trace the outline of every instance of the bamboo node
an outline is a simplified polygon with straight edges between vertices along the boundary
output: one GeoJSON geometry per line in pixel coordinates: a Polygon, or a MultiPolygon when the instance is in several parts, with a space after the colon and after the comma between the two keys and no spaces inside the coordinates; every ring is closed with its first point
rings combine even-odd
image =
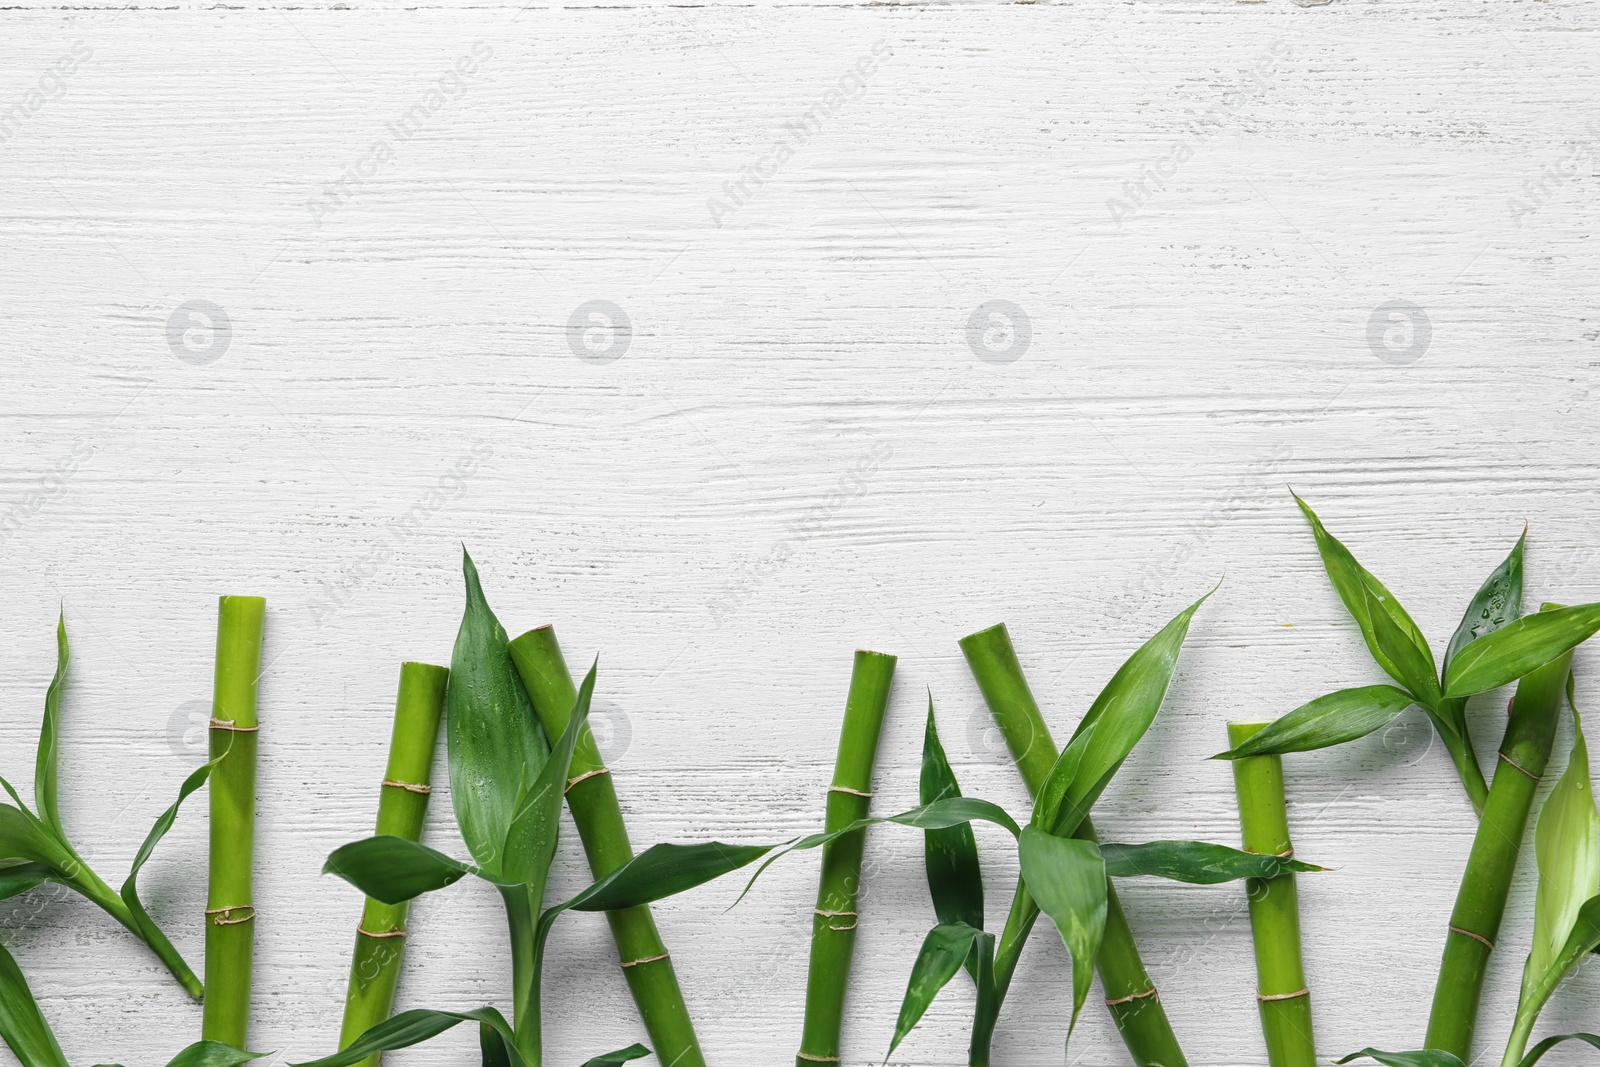
{"type": "Polygon", "coordinates": [[[665,951],[658,955],[646,958],[630,961],[624,961],[621,965],[624,969],[669,959],[670,954],[665,951]]]}
{"type": "Polygon", "coordinates": [[[210,729],[244,733],[260,731],[259,725],[247,727],[239,726],[235,720],[223,720],[212,717],[210,721],[210,729]]]}
{"type": "Polygon", "coordinates": [[[847,910],[827,910],[819,908],[813,910],[816,915],[827,917],[838,917],[849,916],[853,917],[858,915],[857,911],[847,910]]]}
{"type": "Polygon", "coordinates": [[[1512,767],[1536,782],[1541,781],[1541,776],[1535,774],[1518,764],[1507,756],[1504,752],[1499,752],[1499,759],[1503,760],[1512,767]]]}
{"type": "Polygon", "coordinates": [[[1466,936],[1480,942],[1492,951],[1495,947],[1494,942],[1483,936],[1475,932],[1452,925],[1447,928],[1452,932],[1466,936]]]}
{"type": "Polygon", "coordinates": [[[206,910],[205,914],[209,917],[214,916],[211,920],[212,925],[220,926],[237,925],[252,922],[257,914],[254,905],[237,905],[206,910]],[[245,913],[238,917],[234,917],[234,912],[245,913]]]}
{"type": "Polygon", "coordinates": [[[578,784],[587,779],[602,775],[609,775],[611,772],[609,768],[602,767],[595,770],[589,771],[569,779],[564,792],[569,792],[578,784]]]}
{"type": "Polygon", "coordinates": [[[1153,987],[1147,990],[1118,998],[1107,998],[1105,1002],[1109,1006],[1115,1006],[1147,998],[1155,998],[1159,1000],[1158,991],[1153,987]]]}
{"type": "Polygon", "coordinates": [[[1264,1003],[1268,1002],[1285,1001],[1295,999],[1304,996],[1309,996],[1309,988],[1303,988],[1294,992],[1279,994],[1262,994],[1258,992],[1258,1000],[1264,1003]]]}
{"type": "Polygon", "coordinates": [[[407,931],[402,929],[379,932],[371,931],[367,930],[363,927],[358,926],[358,936],[362,936],[376,939],[399,938],[403,938],[407,936],[407,931]]]}
{"type": "Polygon", "coordinates": [[[831,785],[828,792],[837,792],[864,798],[870,798],[874,795],[872,791],[861,791],[849,787],[838,785],[831,785]]]}
{"type": "Polygon", "coordinates": [[[417,783],[409,783],[385,778],[381,783],[383,787],[403,789],[408,792],[424,795],[431,794],[432,790],[430,785],[417,783]]]}
{"type": "Polygon", "coordinates": [[[822,1056],[799,1052],[797,1054],[798,1058],[811,1062],[820,1063],[832,1063],[836,1064],[841,1062],[840,1056],[822,1056]]]}

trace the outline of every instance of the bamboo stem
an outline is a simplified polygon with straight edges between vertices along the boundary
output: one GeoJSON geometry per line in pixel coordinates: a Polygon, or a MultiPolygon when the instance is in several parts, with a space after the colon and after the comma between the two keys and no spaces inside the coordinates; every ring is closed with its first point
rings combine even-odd
{"type": "Polygon", "coordinates": [[[540,994],[535,967],[537,922],[542,901],[534,898],[534,892],[529,886],[505,886],[500,889],[508,921],[513,967],[513,1020],[514,1042],[527,1067],[542,1067],[542,1019],[540,994]]]}
{"type": "Polygon", "coordinates": [[[257,753],[257,691],[260,672],[265,600],[259,597],[223,596],[220,601],[210,745],[212,759],[224,756],[210,775],[210,869],[205,931],[205,991],[202,1037],[240,1048],[247,1048],[254,940],[253,870],[257,753]]]}
{"type": "MultiPolygon", "coordinates": [[[[803,1034],[795,1064],[800,1067],[839,1063],[850,967],[857,930],[861,868],[865,839],[864,828],[824,844],[809,966],[803,1034]]],[[[896,663],[895,656],[862,650],[856,651],[832,784],[827,797],[825,828],[830,833],[869,815],[873,770],[896,663]]]]}
{"type": "MultiPolygon", "coordinates": [[[[1111,1015],[1133,1060],[1140,1067],[1184,1067],[1188,1064],[1142,960],[1112,880],[1107,878],[1108,903],[1106,929],[1096,964],[1111,1015]]],[[[1023,673],[1004,623],[965,637],[959,643],[993,717],[1032,797],[1042,788],[1059,753],[1023,673]]],[[[1003,1000],[1023,945],[1039,911],[1023,891],[1014,902],[995,967],[997,993],[1003,1000]]],[[[1094,838],[1093,823],[1086,817],[1075,836],[1094,838]]]]}
{"type": "MultiPolygon", "coordinates": [[[[393,836],[416,842],[421,838],[431,787],[431,775],[449,672],[443,667],[413,662],[402,664],[385,779],[381,787],[375,834],[393,836]]],[[[369,897],[365,904],[355,944],[340,1040],[341,1050],[391,1014],[404,954],[408,903],[389,905],[369,897]]],[[[355,1067],[378,1067],[382,1054],[376,1053],[358,1063],[355,1067]]]]}
{"type": "MultiPolygon", "coordinates": [[[[1271,879],[1248,879],[1247,892],[1258,975],[1258,1001],[1270,1067],[1316,1067],[1316,1060],[1309,993],[1303,966],[1297,890],[1294,873],[1285,873],[1271,879]]],[[[1289,835],[1281,757],[1257,756],[1232,761],[1244,850],[1264,855],[1291,856],[1293,851],[1289,835]]],[[[1268,723],[1228,723],[1229,748],[1236,748],[1268,723]]]]}
{"type": "Polygon", "coordinates": [[[1426,1048],[1448,1051],[1467,1063],[1489,959],[1497,938],[1533,799],[1551,753],[1572,655],[1570,651],[1525,676],[1518,683],[1492,781],[1451,916],[1426,1036],[1426,1048]]]}
{"type": "MultiPolygon", "coordinates": [[[[627,982],[659,1062],[677,1067],[706,1067],[673,965],[648,905],[640,906],[606,913],[627,982]]],[[[633,858],[634,854],[610,772],[605,766],[589,726],[581,729],[571,763],[566,797],[594,878],[604,877],[633,858]]],[[[531,630],[509,643],[510,653],[547,737],[554,743],[565,732],[578,694],[552,626],[531,630]]]]}

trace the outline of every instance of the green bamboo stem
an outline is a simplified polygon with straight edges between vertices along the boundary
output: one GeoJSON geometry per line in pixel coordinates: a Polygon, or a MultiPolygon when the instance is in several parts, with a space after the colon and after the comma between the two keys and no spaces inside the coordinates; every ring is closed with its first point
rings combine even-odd
{"type": "MultiPolygon", "coordinates": [[[[381,787],[375,833],[417,842],[421,837],[431,789],[431,774],[449,673],[447,668],[409,661],[402,665],[385,777],[381,787]]],[[[357,932],[340,1039],[341,1050],[391,1014],[404,955],[408,903],[389,905],[368,897],[357,932]]],[[[377,1053],[359,1062],[355,1067],[378,1067],[382,1055],[377,1053]]]]}
{"type": "MultiPolygon", "coordinates": [[[[1258,1001],[1270,1067],[1316,1067],[1316,1059],[1309,992],[1303,966],[1297,890],[1294,873],[1285,873],[1271,879],[1248,879],[1247,890],[1258,977],[1258,1001]]],[[[1232,761],[1244,850],[1264,855],[1292,857],[1281,757],[1259,756],[1232,761]]],[[[1236,748],[1269,724],[1232,722],[1228,724],[1229,748],[1236,748]]]]}
{"type": "MultiPolygon", "coordinates": [[[[824,844],[809,966],[803,1031],[796,1067],[839,1063],[849,975],[857,928],[861,865],[865,840],[864,828],[824,844]]],[[[873,770],[896,663],[895,656],[860,650],[856,651],[832,784],[827,797],[825,827],[831,833],[869,815],[873,770]]]]}
{"type": "MultiPolygon", "coordinates": [[[[1140,955],[1113,883],[1107,878],[1108,905],[1106,931],[1095,963],[1111,1015],[1137,1067],[1186,1067],[1187,1062],[1140,955]]],[[[1004,623],[965,637],[959,643],[986,702],[1032,797],[1043,785],[1060,754],[1027,683],[1004,623]]],[[[998,995],[1003,999],[1027,936],[1039,911],[1024,891],[1018,894],[997,954],[995,973],[998,995]]],[[[1094,839],[1094,824],[1086,817],[1075,836],[1094,839]]]]}
{"type": "MultiPolygon", "coordinates": [[[[627,982],[659,1062],[677,1067],[705,1067],[705,1063],[672,962],[648,905],[606,913],[627,982]]],[[[634,854],[610,772],[605,766],[589,726],[581,729],[570,766],[566,798],[594,878],[602,878],[632,859],[634,854]]],[[[546,626],[530,631],[510,642],[510,653],[547,737],[554,743],[565,732],[578,693],[552,627],[546,626]]]]}
{"type": "Polygon", "coordinates": [[[514,1042],[527,1067],[542,1067],[542,1019],[540,997],[535,966],[537,922],[542,902],[528,885],[505,886],[500,889],[508,922],[513,968],[513,1020],[514,1042]]]}
{"type": "Polygon", "coordinates": [[[1429,717],[1450,724],[1462,740],[1459,746],[1447,746],[1449,753],[1476,814],[1481,815],[1488,796],[1488,785],[1481,769],[1465,720],[1466,697],[1441,699],[1437,714],[1429,717]]]}
{"type": "Polygon", "coordinates": [[[210,745],[212,759],[222,758],[210,775],[210,869],[205,931],[205,994],[201,1037],[241,1048],[247,1047],[256,909],[253,904],[253,850],[255,830],[257,747],[257,689],[260,670],[265,601],[260,597],[224,596],[220,598],[210,745]]]}
{"type": "Polygon", "coordinates": [[[1448,1051],[1467,1063],[1488,964],[1499,930],[1532,803],[1551,753],[1572,655],[1570,651],[1519,680],[1495,771],[1451,917],[1426,1035],[1426,1048],[1448,1051]]]}

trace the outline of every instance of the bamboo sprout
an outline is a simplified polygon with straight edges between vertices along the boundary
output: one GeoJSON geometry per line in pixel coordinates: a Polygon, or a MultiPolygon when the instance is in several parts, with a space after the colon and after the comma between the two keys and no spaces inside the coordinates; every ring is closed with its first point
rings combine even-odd
{"type": "MultiPolygon", "coordinates": [[[[1139,953],[1113,883],[1107,879],[1107,924],[1096,962],[1108,1008],[1133,1059],[1141,1067],[1186,1067],[1186,1060],[1139,953]]],[[[993,717],[1032,797],[1042,788],[1059,754],[1053,739],[1027,683],[1004,623],[965,637],[959,643],[993,717]]],[[[1095,840],[1093,823],[1086,817],[1075,836],[1095,840]]],[[[997,984],[1005,988],[999,973],[1001,965],[997,960],[997,984]]],[[[1003,980],[1008,982],[1012,959],[1003,980]]]]}
{"type": "MultiPolygon", "coordinates": [[[[409,661],[402,665],[388,760],[381,788],[375,834],[420,841],[431,789],[431,773],[445,698],[448,668],[409,661]]],[[[368,896],[357,933],[340,1040],[341,1050],[391,1014],[404,954],[408,901],[391,906],[368,896]]],[[[378,1067],[382,1054],[372,1054],[357,1067],[378,1067]]]]}
{"type": "Polygon", "coordinates": [[[210,774],[210,869],[205,931],[205,991],[202,1037],[239,1048],[247,1047],[256,911],[252,894],[258,736],[257,691],[260,670],[265,601],[257,596],[222,596],[220,602],[210,741],[211,759],[225,756],[210,774]]]}
{"type": "MultiPolygon", "coordinates": [[[[704,1067],[705,1063],[672,962],[661,939],[648,904],[606,913],[629,988],[660,1063],[681,1067],[704,1067]]],[[[635,857],[609,769],[605,767],[589,725],[582,726],[569,769],[566,798],[593,874],[598,881],[635,857]]],[[[512,658],[547,737],[560,738],[566,729],[578,693],[551,625],[530,631],[509,643],[512,658]]]]}
{"type": "Polygon", "coordinates": [[[1533,799],[1551,753],[1572,655],[1570,650],[1521,678],[1516,690],[1498,760],[1450,921],[1424,1046],[1449,1052],[1467,1062],[1488,964],[1498,934],[1533,799]]]}
{"type": "MultiPolygon", "coordinates": [[[[842,1031],[850,969],[858,921],[858,904],[865,829],[844,835],[824,845],[809,966],[803,1031],[796,1067],[839,1063],[841,1055],[842,1031]]],[[[869,815],[873,770],[897,657],[864,650],[856,651],[833,779],[826,803],[825,831],[833,832],[869,815]]]]}
{"type": "MultiPolygon", "coordinates": [[[[1310,998],[1303,967],[1297,889],[1294,874],[1287,872],[1272,878],[1248,880],[1247,890],[1258,977],[1258,1001],[1270,1067],[1316,1067],[1310,998]]],[[[1261,855],[1292,856],[1293,850],[1289,835],[1281,756],[1258,756],[1232,760],[1244,849],[1261,855]]],[[[1265,727],[1266,723],[1228,723],[1229,747],[1235,748],[1265,727]]]]}

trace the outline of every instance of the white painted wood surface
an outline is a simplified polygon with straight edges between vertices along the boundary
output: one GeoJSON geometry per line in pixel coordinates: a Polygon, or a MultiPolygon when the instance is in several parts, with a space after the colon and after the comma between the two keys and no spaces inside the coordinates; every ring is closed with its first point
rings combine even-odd
{"type": "MultiPolygon", "coordinates": [[[[1222,725],[1379,677],[1329,588],[1284,484],[1302,489],[1442,647],[1471,592],[1529,521],[1529,598],[1596,599],[1596,111],[1600,13],[1581,3],[1229,3],[546,7],[396,3],[102,6],[23,0],[0,13],[3,215],[0,432],[0,770],[25,789],[61,601],[74,639],[64,754],[66,818],[92,863],[115,880],[199,753],[191,702],[208,700],[216,595],[260,593],[271,605],[263,715],[256,1043],[282,1063],[328,1052],[335,1040],[358,897],[317,870],[328,851],[370,827],[399,661],[447,661],[460,608],[457,545],[470,544],[508,628],[555,621],[574,660],[602,653],[601,706],[627,743],[612,760],[636,840],[770,841],[819,826],[852,648],[865,644],[902,657],[877,790],[884,811],[913,804],[926,687],[966,790],[1025,810],[954,641],[1004,618],[1053,724],[1065,733],[1124,655],[1217,578],[1163,715],[1096,812],[1109,838],[1237,837],[1222,725]],[[966,323],[992,299],[1024,309],[1032,337],[1012,363],[977,358],[966,323]],[[620,337],[567,330],[575,308],[598,299],[625,310],[627,352],[610,364],[575,358],[620,337]],[[1423,308],[1432,336],[1418,359],[1403,323],[1372,348],[1368,319],[1389,300],[1423,308]],[[177,310],[192,300],[222,307],[232,326],[223,345],[177,310]],[[811,113],[803,144],[772,152],[811,113]]],[[[1303,882],[1304,927],[1322,1052],[1416,1047],[1473,818],[1443,755],[1413,711],[1393,731],[1290,763],[1294,831],[1301,854],[1339,869],[1303,882]]],[[[797,1041],[815,859],[791,859],[734,911],[732,881],[662,904],[658,913],[714,1064],[787,1064],[797,1041]]],[[[0,935],[23,962],[74,1063],[159,1064],[198,1034],[199,1013],[141,947],[84,902],[39,894],[0,905],[0,935]]],[[[1241,888],[1127,883],[1125,905],[1193,1065],[1263,1064],[1241,888]]],[[[880,1062],[916,946],[931,920],[914,831],[874,831],[846,1062],[880,1062]]],[[[403,1006],[506,1005],[509,966],[493,894],[465,884],[416,906],[403,1006]]],[[[641,1036],[599,917],[570,916],[555,935],[548,981],[550,1064],[572,1064],[641,1036]]],[[[996,1044],[1003,1065],[1061,1063],[1068,975],[1062,948],[1043,930],[1028,950],[996,1044]]],[[[199,960],[204,819],[196,804],[146,871],[153,911],[199,960]]],[[[1481,1046],[1496,1059],[1508,1028],[1533,902],[1525,864],[1486,999],[1481,1046]]],[[[956,981],[893,1063],[963,1064],[970,993],[956,981]]],[[[1543,1029],[1595,1028],[1600,979],[1590,970],[1557,995],[1543,1029]]],[[[1103,1011],[1087,1011],[1070,1063],[1125,1062],[1103,1011]]],[[[470,1062],[475,1038],[463,1030],[392,1058],[397,1067],[470,1062]]],[[[1000,837],[982,832],[996,925],[1013,875],[1000,837]]],[[[1484,752],[1494,748],[1502,693],[1473,702],[1484,752]]],[[[461,854],[442,791],[427,840],[461,854]]],[[[585,881],[569,837],[552,896],[585,881]]],[[[1022,347],[980,321],[978,345],[1022,347]]]]}

